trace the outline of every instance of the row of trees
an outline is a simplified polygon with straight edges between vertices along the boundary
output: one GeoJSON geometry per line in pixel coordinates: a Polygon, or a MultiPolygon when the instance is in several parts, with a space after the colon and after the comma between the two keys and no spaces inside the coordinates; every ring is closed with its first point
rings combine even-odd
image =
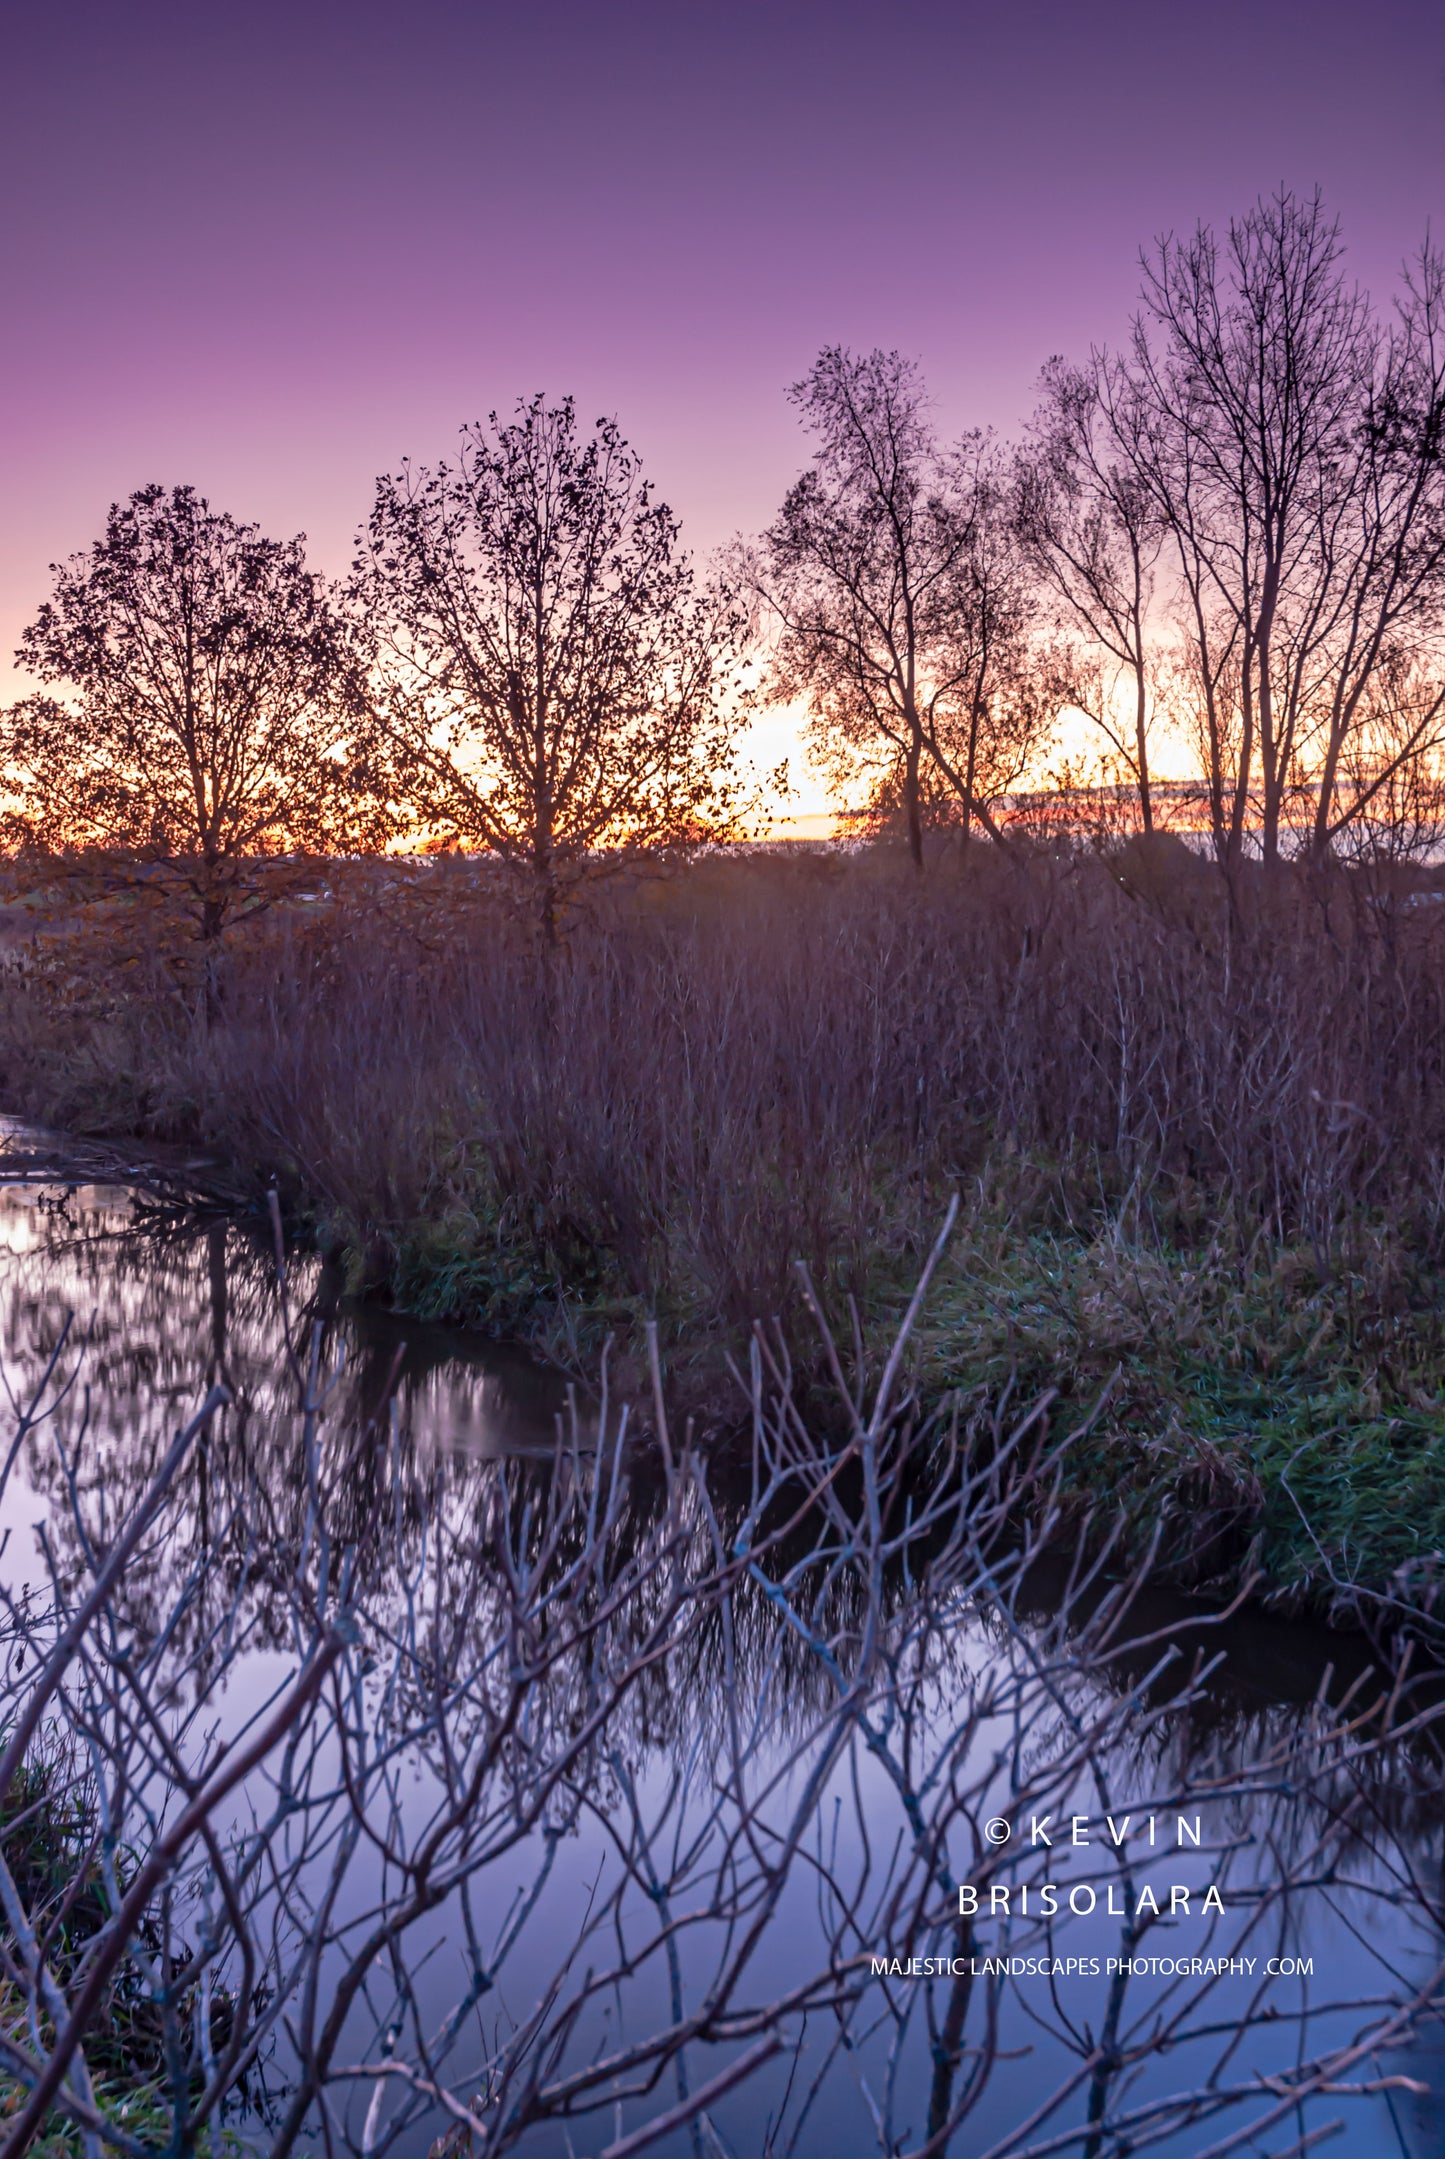
{"type": "Polygon", "coordinates": [[[300,541],[269,541],[185,489],[147,488],[112,510],[102,539],[63,566],[19,659],[51,690],[13,707],[2,724],[14,837],[48,852],[115,859],[183,880],[207,939],[256,898],[256,857],[375,849],[392,841],[482,848],[529,873],[549,938],[570,883],[601,850],[692,843],[737,829],[736,732],[751,698],[802,700],[815,750],[839,790],[875,821],[896,816],[919,863],[930,817],[1005,840],[1000,804],[1040,762],[1065,710],[1086,714],[1150,832],[1160,816],[1150,750],[1162,723],[1192,738],[1215,851],[1231,865],[1256,838],[1267,860],[1301,846],[1323,856],[1433,768],[1445,727],[1445,265],[1427,245],[1385,321],[1345,278],[1339,233],[1318,202],[1281,194],[1228,227],[1161,242],[1145,262],[1141,305],[1125,348],[1045,367],[1039,407],[1018,446],[978,433],[941,441],[918,370],[897,354],[827,348],[791,394],[815,451],[768,530],[702,577],[614,421],[580,428],[573,405],[535,399],[464,432],[456,461],[383,477],[347,583],[332,589],[305,565],[300,541]]]}
{"type": "Polygon", "coordinates": [[[1428,245],[1409,274],[1387,325],[1344,277],[1338,229],[1319,204],[1286,195],[1259,204],[1219,241],[1208,231],[1162,242],[1146,262],[1142,302],[1126,349],[1045,366],[1039,404],[1021,445],[1009,452],[979,434],[940,444],[917,371],[895,354],[826,352],[792,395],[819,441],[818,455],[749,562],[750,583],[777,619],[776,683],[808,700],[818,752],[837,771],[880,763],[874,801],[900,807],[917,860],[930,790],[950,798],[956,815],[1000,836],[987,807],[1035,765],[1062,709],[1086,714],[1132,786],[1144,832],[1157,822],[1149,743],[1161,719],[1192,740],[1217,855],[1236,863],[1253,834],[1269,861],[1293,844],[1326,855],[1346,829],[1385,814],[1440,749],[1445,711],[1445,263],[1428,245]]]}
{"type": "Polygon", "coordinates": [[[395,842],[485,848],[530,874],[548,938],[570,880],[598,849],[694,841],[728,829],[742,616],[720,587],[704,588],[680,545],[677,519],[654,496],[614,421],[580,430],[571,400],[554,407],[535,397],[509,422],[465,429],[456,464],[383,477],[348,582],[334,590],[304,564],[301,541],[271,542],[185,488],[148,487],[111,511],[101,540],[54,572],[54,592],[22,639],[20,663],[72,697],[32,696],[4,716],[3,753],[16,799],[11,836],[30,851],[71,856],[153,887],[180,883],[206,940],[278,890],[258,861],[373,851],[395,842]]]}

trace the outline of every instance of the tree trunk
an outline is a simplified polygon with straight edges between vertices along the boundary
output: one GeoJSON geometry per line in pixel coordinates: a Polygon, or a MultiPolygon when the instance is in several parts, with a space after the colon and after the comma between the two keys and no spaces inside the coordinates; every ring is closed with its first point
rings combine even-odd
{"type": "Polygon", "coordinates": [[[221,995],[217,964],[227,911],[226,895],[217,891],[212,867],[200,899],[199,938],[202,946],[203,986],[203,1011],[207,1032],[220,1021],[221,995]]]}
{"type": "Polygon", "coordinates": [[[1331,851],[1330,821],[1344,737],[1343,727],[1337,721],[1332,723],[1325,757],[1319,779],[1315,814],[1310,844],[1310,856],[1317,862],[1323,861],[1331,851]]]}
{"type": "Polygon", "coordinates": [[[557,890],[555,877],[549,867],[539,871],[538,902],[538,919],[544,945],[549,951],[556,948],[558,941],[557,912],[557,890]]]}
{"type": "Polygon", "coordinates": [[[1145,675],[1142,664],[1136,667],[1136,771],[1144,835],[1152,835],[1154,827],[1147,750],[1147,699],[1145,675]]]}
{"type": "Polygon", "coordinates": [[[922,871],[924,864],[923,839],[920,793],[921,742],[916,733],[905,756],[904,783],[905,808],[910,856],[916,869],[922,871]]]}
{"type": "Polygon", "coordinates": [[[1280,573],[1277,563],[1271,562],[1266,569],[1254,641],[1258,691],[1259,747],[1264,800],[1263,805],[1262,854],[1267,865],[1277,862],[1279,855],[1279,828],[1284,781],[1282,748],[1274,710],[1274,685],[1272,677],[1272,632],[1277,610],[1280,573]]]}
{"type": "Polygon", "coordinates": [[[541,746],[539,742],[537,759],[532,858],[535,875],[539,925],[544,946],[549,952],[555,948],[558,940],[557,917],[558,894],[553,829],[553,805],[546,781],[541,746]]]}
{"type": "Polygon", "coordinates": [[[1231,868],[1236,868],[1243,857],[1243,834],[1254,749],[1254,717],[1252,700],[1247,697],[1243,700],[1239,759],[1230,817],[1227,851],[1227,859],[1231,868]]]}
{"type": "Polygon", "coordinates": [[[971,825],[975,804],[979,734],[981,715],[979,704],[975,698],[971,711],[966,771],[963,795],[964,807],[964,836],[966,841],[971,835],[971,825]]]}

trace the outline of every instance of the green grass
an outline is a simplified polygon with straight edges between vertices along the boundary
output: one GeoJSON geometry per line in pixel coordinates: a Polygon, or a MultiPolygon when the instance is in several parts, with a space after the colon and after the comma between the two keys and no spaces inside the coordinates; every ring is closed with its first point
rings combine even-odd
{"type": "MultiPolygon", "coordinates": [[[[1066,1454],[1065,1498],[1077,1513],[1122,1514],[1136,1548],[1158,1534],[1160,1564],[1176,1582],[1226,1595],[1255,1570],[1271,1602],[1352,1619],[1379,1595],[1429,1607],[1445,1562],[1445,1280],[1395,1222],[1363,1219],[1342,1228],[1326,1273],[1309,1243],[1198,1229],[1228,1217],[1220,1194],[1105,1189],[1098,1164],[1064,1164],[1000,1153],[972,1185],[915,1341],[913,1366],[920,1395],[933,1404],[955,1393],[996,1398],[1008,1386],[1020,1407],[1055,1389],[1054,1433],[1088,1426],[1066,1454]]],[[[353,1291],[380,1291],[400,1310],[528,1338],[541,1350],[557,1349],[564,1306],[569,1350],[585,1367],[607,1334],[634,1342],[648,1310],[604,1251],[569,1249],[527,1222],[481,1205],[414,1222],[366,1253],[331,1224],[353,1291]]],[[[725,1424],[733,1401],[716,1331],[705,1327],[679,1274],[673,1298],[658,1303],[678,1397],[706,1423],[725,1424]]],[[[865,1340],[876,1366],[911,1290],[923,1248],[904,1242],[876,1264],[862,1301],[865,1340]]],[[[845,1282],[820,1285],[847,1339],[845,1282]]],[[[807,1323],[794,1311],[790,1331],[802,1340],[807,1323]]]]}
{"type": "MultiPolygon", "coordinates": [[[[63,1750],[40,1747],[23,1762],[0,1809],[0,1842],[24,1906],[37,1926],[64,1895],[71,1895],[67,1917],[50,1942],[48,1962],[64,1986],[112,1908],[97,1857],[97,1811],[88,1783],[72,1775],[63,1750]]],[[[128,1955],[121,1960],[102,2009],[85,2036],[84,2053],[100,2112],[130,2134],[162,2151],[172,2142],[172,2118],[161,2008],[138,1961],[128,1955]]],[[[84,2144],[80,2128],[57,2111],[31,2148],[43,2159],[79,2159],[84,2144]]],[[[27,2049],[33,2045],[27,2006],[12,1982],[0,1979],[0,2027],[27,2049]]],[[[186,1982],[186,1957],[176,1961],[172,1950],[172,1983],[175,2010],[184,2031],[194,2024],[194,1991],[186,1982]]],[[[27,2090],[18,2079],[0,2074],[0,2127],[23,2108],[27,2090]]],[[[212,2044],[223,2045],[232,2003],[223,1986],[212,1995],[212,2044]]],[[[195,2147],[204,2159],[238,2148],[229,2131],[206,2130],[195,2147]]],[[[133,1874],[134,1862],[123,1852],[117,1856],[117,1876],[123,1888],[133,1874]]],[[[143,1929],[149,1949],[160,1946],[148,1922],[143,1929]]],[[[201,2089],[200,2065],[191,2064],[193,2090],[201,2089]]],[[[53,2037],[47,2020],[42,2019],[42,2037],[53,2037]]]]}
{"type": "Polygon", "coordinates": [[[921,1329],[919,1371],[927,1392],[1001,1386],[1010,1376],[1024,1401],[1048,1385],[1060,1388],[1055,1430],[1095,1420],[1067,1455],[1067,1489],[1076,1504],[1122,1511],[1137,1542],[1161,1530],[1161,1556],[1178,1579],[1224,1589],[1259,1567],[1276,1602],[1350,1612],[1360,1590],[1428,1603],[1445,1549],[1445,1327],[1441,1281],[1385,1223],[1355,1224],[1336,1267],[1322,1281],[1312,1250],[1257,1238],[1244,1247],[1225,1235],[1194,1246],[1174,1244],[1112,1214],[1091,1225],[1032,1227],[1000,1204],[981,1203],[965,1222],[921,1329]]]}
{"type": "MultiPolygon", "coordinates": [[[[132,2137],[164,2154],[172,2142],[172,2115],[157,2086],[94,2079],[93,2086],[99,2113],[132,2137]]],[[[54,2112],[29,2149],[36,2159],[83,2159],[84,2137],[79,2125],[54,2112]]],[[[194,2144],[198,2159],[223,2159],[223,2155],[236,2154],[244,2148],[234,2132],[203,2130],[194,2144]]],[[[27,2096],[26,2088],[15,2080],[0,2074],[0,2130],[21,2111],[27,2096]]],[[[29,2041],[28,2025],[17,2003],[12,2010],[0,1989],[0,2022],[21,2040],[29,2041]]]]}
{"type": "Polygon", "coordinates": [[[1047,849],[1010,868],[983,851],[920,881],[880,856],[703,863],[658,883],[599,887],[548,969],[495,893],[391,872],[316,919],[270,915],[227,945],[218,1011],[210,1012],[178,958],[113,917],[55,935],[0,983],[0,1090],[11,1106],[62,1126],[199,1148],[258,1199],[274,1179],[289,1219],[340,1260],[352,1291],[565,1354],[584,1379],[614,1333],[614,1381],[648,1398],[640,1325],[658,1319],[680,1408],[715,1430],[739,1408],[723,1365],[755,1321],[781,1319],[800,1372],[819,1370],[793,1263],[804,1258],[846,1342],[853,1298],[872,1357],[881,1355],[953,1190],[966,1196],[958,1233],[915,1350],[923,1393],[1058,1389],[1057,1429],[1094,1414],[1069,1456],[1070,1503],[1124,1514],[1136,1538],[1156,1535],[1177,1578],[1219,1589],[1260,1567],[1271,1597],[1344,1614],[1358,1591],[1428,1602],[1445,1536],[1441,1467],[1445,1265],[1445,919],[1362,874],[1273,878],[1225,896],[1206,871],[1146,890],[1120,860],[1047,849]]]}

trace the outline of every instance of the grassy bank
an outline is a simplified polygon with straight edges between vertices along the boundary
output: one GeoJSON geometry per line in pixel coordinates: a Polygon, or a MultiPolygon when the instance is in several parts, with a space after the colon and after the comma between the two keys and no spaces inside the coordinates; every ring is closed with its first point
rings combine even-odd
{"type": "Polygon", "coordinates": [[[963,1216],[917,1347],[924,1388],[1059,1390],[1058,1417],[1101,1409],[1075,1452],[1075,1501],[1125,1508],[1193,1581],[1229,1580],[1258,1563],[1281,1595],[1342,1606],[1356,1584],[1420,1601],[1445,1538],[1441,1310],[1445,1219],[1445,912],[1397,879],[1345,873],[1254,878],[1234,890],[1179,850],[1134,848],[1114,857],[1039,855],[1019,863],[980,848],[917,879],[885,855],[742,857],[601,890],[549,963],[489,881],[464,865],[355,874],[235,938],[206,999],[189,958],[162,958],[152,933],[128,948],[125,917],[60,929],[11,969],[0,1010],[0,1088],[10,1108],[75,1129],[149,1134],[212,1147],[259,1193],[274,1176],[293,1215],[343,1260],[354,1288],[589,1357],[601,1335],[658,1315],[682,1386],[704,1414],[729,1398],[721,1364],[755,1319],[777,1316],[802,1356],[810,1343],[795,1263],[803,1261],[846,1330],[851,1298],[866,1342],[884,1338],[954,1190],[963,1216]]]}
{"type": "MultiPolygon", "coordinates": [[[[26,1757],[0,1805],[0,1847],[17,1902],[0,1917],[0,1944],[9,1968],[0,1981],[0,2036],[27,2059],[35,2057],[37,2035],[47,2049],[56,2037],[48,2007],[38,2018],[23,1981],[32,1947],[13,1933],[17,1907],[45,1944],[45,1962],[57,1989],[69,1987],[136,1871],[135,1855],[123,1844],[115,1849],[102,1826],[99,1803],[80,1758],[52,1736],[26,1757]]],[[[148,1912],[141,1919],[131,1952],[120,1959],[95,2013],[86,2044],[88,2103],[118,2135],[163,2150],[170,2127],[169,2080],[180,2080],[194,2097],[207,2081],[196,2049],[198,2004],[186,1963],[167,1960],[154,1917],[148,1912]],[[166,1998],[155,1998],[160,1973],[164,1972],[166,1998]]],[[[30,2148],[41,2159],[79,2159],[93,2144],[77,2121],[57,2109],[30,2148]]],[[[212,2049],[223,2053],[231,2028],[234,1999],[222,1985],[207,1996],[212,2049]]],[[[0,2066],[0,2131],[22,2110],[30,2088],[6,2063],[0,2066]]],[[[203,2158],[240,2148],[229,2134],[206,2129],[194,2145],[203,2158]]]]}

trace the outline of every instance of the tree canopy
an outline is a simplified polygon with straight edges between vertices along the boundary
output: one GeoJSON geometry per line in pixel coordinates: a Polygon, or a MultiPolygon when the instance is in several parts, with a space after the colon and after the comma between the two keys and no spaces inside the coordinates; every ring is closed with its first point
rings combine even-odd
{"type": "Polygon", "coordinates": [[[382,477],[350,587],[354,618],[367,652],[370,709],[390,749],[398,790],[423,834],[488,849],[530,875],[545,935],[554,935],[558,905],[593,853],[606,848],[693,842],[727,829],[731,809],[732,681],[744,623],[726,593],[700,585],[671,510],[657,498],[614,419],[580,428],[572,400],[549,406],[540,395],[520,403],[513,419],[466,427],[456,461],[382,477]]]}
{"type": "Polygon", "coordinates": [[[86,551],[53,568],[53,592],[21,639],[19,663],[68,696],[30,696],[0,720],[0,750],[18,806],[9,815],[11,838],[35,849],[93,863],[122,860],[147,870],[146,882],[180,894],[206,940],[261,898],[257,860],[284,854],[332,853],[378,843],[388,824],[356,721],[342,698],[347,644],[322,580],[305,566],[302,537],[277,541],[215,509],[189,486],[149,486],[110,509],[102,537],[86,551]]]}
{"type": "Polygon", "coordinates": [[[1222,238],[1203,225],[1188,239],[1166,238],[1146,261],[1141,309],[1117,383],[1139,420],[1121,439],[1167,539],[1183,678],[1193,702],[1217,851],[1235,861],[1253,822],[1267,861],[1283,852],[1291,823],[1323,854],[1344,827],[1366,816],[1408,764],[1439,752],[1445,721],[1445,264],[1427,243],[1386,326],[1344,273],[1339,227],[1319,201],[1283,192],[1231,221],[1222,238]]]}
{"type": "Polygon", "coordinates": [[[814,745],[822,763],[840,780],[861,771],[871,777],[875,802],[901,801],[913,860],[921,863],[924,801],[941,793],[957,805],[966,826],[975,819],[998,838],[988,799],[1018,778],[1044,718],[1027,665],[1028,607],[1017,545],[992,444],[978,433],[947,449],[937,440],[919,370],[895,351],[858,355],[830,346],[789,393],[817,445],[812,463],[788,492],[777,517],[747,559],[752,585],[773,627],[773,688],[780,697],[806,699],[814,745]]]}

